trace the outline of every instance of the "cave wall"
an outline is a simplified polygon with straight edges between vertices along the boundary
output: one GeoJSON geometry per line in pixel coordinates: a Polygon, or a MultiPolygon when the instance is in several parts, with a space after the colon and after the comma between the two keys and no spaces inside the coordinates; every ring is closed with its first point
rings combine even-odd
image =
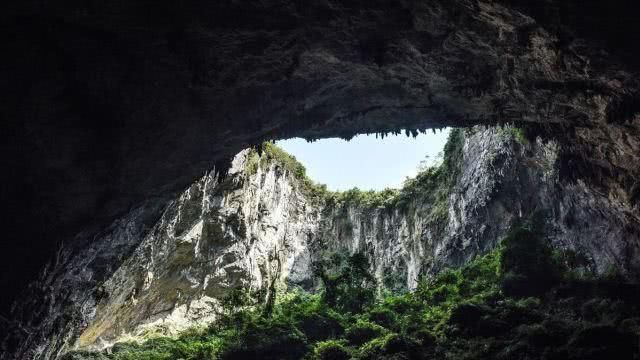
{"type": "Polygon", "coordinates": [[[216,171],[212,170],[191,185],[176,198],[164,203],[159,219],[155,218],[156,209],[149,207],[135,209],[111,225],[108,230],[91,239],[89,247],[83,246],[60,248],[56,259],[30,287],[28,301],[16,305],[13,314],[20,326],[9,328],[9,336],[2,336],[0,359],[55,359],[74,346],[100,348],[111,345],[116,340],[126,340],[126,334],[137,335],[150,331],[172,334],[191,326],[211,323],[220,309],[220,301],[234,288],[264,289],[274,280],[309,281],[310,261],[308,239],[316,230],[320,213],[318,205],[311,207],[291,173],[284,173],[278,164],[270,164],[248,177],[245,167],[249,150],[237,154],[227,177],[221,181],[216,171]]]}
{"type": "Polygon", "coordinates": [[[435,204],[418,197],[401,207],[374,206],[355,202],[336,203],[313,195],[303,181],[277,160],[249,164],[253,151],[245,150],[236,156],[228,176],[222,182],[215,171],[207,173],[178,196],[163,205],[160,218],[156,219],[155,201],[135,209],[83,246],[59,248],[56,259],[32,286],[27,301],[17,304],[14,314],[20,322],[3,341],[4,359],[52,359],[72,348],[100,348],[152,332],[174,334],[190,326],[211,323],[220,309],[220,301],[234,288],[248,288],[264,296],[273,280],[280,291],[297,287],[312,291],[320,284],[313,274],[314,263],[334,254],[364,253],[370,262],[371,270],[382,288],[398,290],[414,288],[419,278],[432,275],[445,267],[462,265],[477,255],[492,249],[512,227],[541,212],[545,215],[544,233],[557,248],[574,250],[586,258],[585,270],[601,273],[615,269],[634,278],[639,274],[640,226],[630,208],[578,182],[570,186],[559,186],[559,144],[539,138],[531,141],[516,135],[512,128],[467,129],[460,148],[459,174],[447,196],[445,221],[434,220],[431,214],[435,204]]]}
{"type": "Polygon", "coordinates": [[[317,242],[332,251],[362,252],[366,254],[378,281],[384,285],[388,275],[392,280],[387,287],[398,288],[397,280],[406,289],[413,289],[421,276],[430,276],[446,267],[465,265],[476,256],[494,248],[510,229],[541,217],[547,239],[558,249],[570,249],[584,256],[586,270],[598,273],[617,272],[636,278],[640,275],[640,226],[635,209],[627,204],[591,188],[582,181],[571,184],[562,184],[560,177],[561,167],[560,148],[557,142],[538,139],[530,141],[515,134],[512,128],[493,128],[482,130],[476,127],[466,131],[459,174],[448,195],[447,216],[444,224],[433,218],[434,203],[422,200],[415,200],[407,206],[390,208],[361,205],[331,206],[329,216],[324,216],[317,242]]]}
{"type": "Polygon", "coordinates": [[[207,2],[192,0],[178,3],[166,1],[41,2],[33,1],[10,2],[2,15],[5,56],[0,67],[2,86],[2,168],[9,172],[0,188],[3,201],[2,225],[6,240],[2,242],[0,265],[3,318],[18,291],[37,275],[62,241],[69,242],[81,231],[95,234],[146,201],[162,205],[215,165],[222,169],[233,155],[250,143],[296,135],[313,138],[361,133],[513,121],[527,123],[543,136],[559,141],[562,179],[585,179],[586,184],[637,210],[639,162],[637,48],[638,33],[631,1],[518,1],[435,0],[319,1],[272,0],[207,2]]]}

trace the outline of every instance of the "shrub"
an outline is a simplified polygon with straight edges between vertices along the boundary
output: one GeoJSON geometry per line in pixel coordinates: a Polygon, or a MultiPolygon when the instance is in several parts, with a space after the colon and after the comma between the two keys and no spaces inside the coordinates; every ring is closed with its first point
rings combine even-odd
{"type": "Polygon", "coordinates": [[[449,322],[456,325],[466,329],[471,329],[476,327],[483,316],[488,313],[487,308],[476,304],[463,303],[459,305],[452,310],[449,322]]]}
{"type": "Polygon", "coordinates": [[[351,359],[351,353],[350,349],[346,347],[346,342],[343,340],[330,340],[317,343],[314,348],[313,353],[313,360],[346,360],[351,359]]]}
{"type": "Polygon", "coordinates": [[[380,337],[373,339],[365,344],[359,348],[358,355],[360,359],[367,360],[376,359],[384,355],[384,351],[387,343],[389,339],[398,334],[388,334],[388,335],[380,337]]]}
{"type": "Polygon", "coordinates": [[[540,234],[529,229],[522,227],[512,232],[505,238],[501,264],[501,271],[504,275],[502,283],[502,289],[507,296],[522,297],[542,294],[548,290],[560,280],[560,266],[554,260],[553,253],[550,246],[541,238],[540,234]]]}
{"type": "Polygon", "coordinates": [[[272,321],[265,319],[258,319],[256,322],[247,324],[245,328],[237,333],[224,349],[221,355],[221,359],[236,359],[249,358],[272,359],[301,359],[308,350],[307,340],[305,335],[292,324],[283,319],[279,319],[272,321]]]}
{"type": "Polygon", "coordinates": [[[371,360],[408,359],[423,359],[425,354],[419,343],[399,334],[391,333],[372,340],[362,346],[359,350],[359,358],[365,360],[371,360]]]}
{"type": "Polygon", "coordinates": [[[637,335],[620,331],[614,327],[609,325],[595,325],[586,327],[578,331],[569,343],[569,351],[575,358],[595,360],[598,359],[634,359],[634,354],[638,354],[638,339],[637,335]]]}
{"type": "Polygon", "coordinates": [[[640,353],[638,347],[640,287],[617,279],[573,279],[565,277],[562,268],[549,256],[550,250],[534,231],[519,228],[507,238],[504,245],[458,269],[448,269],[431,279],[421,280],[416,291],[402,294],[386,293],[374,303],[375,285],[363,256],[337,256],[319,270],[325,286],[323,294],[307,294],[299,291],[282,294],[274,304],[270,316],[266,316],[254,300],[246,301],[249,294],[239,290],[229,295],[226,313],[206,330],[193,329],[176,338],[158,336],[141,343],[121,343],[114,346],[110,353],[72,352],[63,356],[64,360],[138,360],[305,359],[441,359],[636,359],[640,353]],[[364,288],[368,296],[363,299],[357,297],[364,288]]]}
{"type": "Polygon", "coordinates": [[[345,260],[344,264],[339,261],[334,261],[334,267],[338,267],[337,271],[328,268],[327,264],[323,263],[318,263],[315,272],[317,276],[321,279],[324,286],[324,290],[322,296],[323,302],[328,306],[333,307],[343,312],[350,312],[354,313],[363,311],[363,309],[371,305],[375,299],[376,291],[376,281],[369,271],[369,266],[367,258],[363,254],[356,253],[345,260]]]}
{"type": "Polygon", "coordinates": [[[340,337],[344,332],[344,328],[338,318],[330,313],[325,312],[321,313],[316,313],[302,314],[297,317],[297,322],[299,329],[305,333],[310,342],[319,341],[340,337]]]}
{"type": "Polygon", "coordinates": [[[437,341],[436,335],[432,331],[428,329],[423,328],[416,331],[410,335],[424,348],[430,348],[436,345],[437,341]]]}
{"type": "Polygon", "coordinates": [[[396,329],[398,320],[397,315],[393,311],[388,308],[384,307],[375,307],[367,312],[367,316],[371,321],[384,327],[388,329],[396,329]]]}
{"type": "Polygon", "coordinates": [[[105,355],[100,353],[91,352],[87,351],[75,351],[66,354],[60,359],[63,360],[106,360],[110,359],[105,355]]]}
{"type": "Polygon", "coordinates": [[[388,332],[389,331],[379,325],[363,320],[358,320],[355,324],[348,328],[345,334],[345,336],[351,344],[358,346],[363,344],[388,332]]]}

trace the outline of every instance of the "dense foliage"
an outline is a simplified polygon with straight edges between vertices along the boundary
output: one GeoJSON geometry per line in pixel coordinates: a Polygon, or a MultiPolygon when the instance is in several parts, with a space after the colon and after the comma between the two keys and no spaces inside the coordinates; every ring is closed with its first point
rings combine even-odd
{"type": "MultiPolygon", "coordinates": [[[[567,268],[568,255],[551,249],[535,231],[523,227],[512,232],[497,249],[460,268],[446,270],[434,278],[423,280],[415,291],[404,293],[386,293],[375,296],[374,280],[367,272],[366,258],[357,254],[345,259],[319,265],[316,273],[324,282],[324,289],[319,295],[296,291],[280,295],[274,309],[266,315],[259,306],[228,309],[220,320],[208,328],[190,331],[176,338],[157,337],[140,344],[135,343],[117,344],[110,352],[94,353],[78,352],[67,354],[64,359],[154,360],[167,359],[201,360],[214,359],[549,359],[639,359],[640,303],[639,286],[623,282],[619,277],[596,278],[577,275],[567,268]]],[[[246,303],[237,293],[229,306],[246,303]]]]}
{"type": "Polygon", "coordinates": [[[438,165],[422,169],[415,177],[406,179],[401,189],[388,189],[381,191],[363,191],[356,188],[347,191],[328,193],[326,197],[329,204],[358,206],[367,208],[384,207],[389,208],[393,207],[401,210],[406,208],[411,203],[424,203],[431,204],[431,217],[435,220],[447,217],[448,197],[452,190],[459,173],[462,156],[462,149],[464,142],[464,131],[460,129],[452,129],[442,153],[442,162],[438,165]]]}

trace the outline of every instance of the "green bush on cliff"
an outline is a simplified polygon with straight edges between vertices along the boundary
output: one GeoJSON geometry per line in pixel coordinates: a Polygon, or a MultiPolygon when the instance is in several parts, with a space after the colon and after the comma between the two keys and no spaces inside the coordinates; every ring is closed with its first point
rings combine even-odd
{"type": "MultiPolygon", "coordinates": [[[[174,359],[197,360],[232,359],[485,359],[637,359],[640,330],[640,287],[617,278],[574,278],[562,265],[562,259],[553,253],[538,233],[528,228],[515,229],[495,250],[456,269],[448,269],[431,279],[422,280],[415,291],[399,294],[387,293],[380,297],[354,301],[361,293],[358,287],[369,283],[366,260],[361,256],[344,257],[334,262],[338,267],[320,267],[325,288],[317,295],[296,291],[280,295],[271,315],[266,317],[259,306],[243,307],[237,311],[228,311],[205,331],[192,331],[175,338],[167,337],[155,338],[142,343],[116,344],[110,353],[73,352],[66,355],[65,360],[149,360],[174,359]]],[[[236,296],[237,300],[245,304],[243,296],[236,296]]]]}
{"type": "Polygon", "coordinates": [[[338,266],[337,270],[330,270],[326,264],[322,263],[316,264],[315,275],[323,282],[324,288],[322,295],[323,302],[332,307],[343,312],[350,312],[354,313],[361,312],[374,301],[376,292],[376,282],[374,277],[369,271],[369,265],[366,257],[361,254],[357,253],[344,260],[342,264],[334,260],[333,267],[338,266]]]}
{"type": "Polygon", "coordinates": [[[329,192],[325,194],[327,202],[333,206],[355,206],[365,208],[397,208],[405,211],[409,205],[416,202],[431,204],[430,219],[434,222],[443,222],[448,217],[448,200],[459,174],[462,157],[462,149],[464,142],[464,131],[460,129],[452,129],[443,150],[442,161],[439,165],[423,169],[413,178],[408,178],[400,189],[387,189],[380,191],[365,191],[355,188],[342,192],[329,192]]]}
{"type": "Polygon", "coordinates": [[[525,128],[519,127],[515,125],[508,125],[501,127],[497,128],[498,134],[503,135],[501,136],[509,137],[513,139],[519,143],[523,145],[529,145],[530,143],[525,128]]]}
{"type": "Polygon", "coordinates": [[[260,145],[260,149],[261,155],[257,149],[251,149],[248,154],[245,166],[245,172],[250,175],[256,174],[259,168],[266,168],[274,164],[279,167],[285,172],[289,174],[299,181],[302,186],[301,190],[313,200],[319,201],[323,201],[330,193],[324,184],[317,184],[307,176],[305,167],[292,155],[270,142],[265,142],[260,145]]]}
{"type": "Polygon", "coordinates": [[[408,178],[401,189],[387,189],[380,191],[370,190],[366,191],[355,188],[345,191],[332,192],[327,189],[325,185],[316,183],[307,176],[305,167],[294,157],[270,142],[266,142],[261,145],[261,156],[257,150],[251,150],[248,156],[245,171],[251,175],[255,174],[260,167],[265,168],[271,165],[275,164],[301,182],[303,191],[314,200],[327,202],[331,207],[344,206],[354,206],[371,209],[380,207],[405,209],[413,202],[420,198],[425,203],[431,204],[430,219],[434,222],[442,222],[448,217],[448,199],[459,173],[462,156],[462,148],[464,141],[464,131],[460,129],[452,129],[443,151],[441,164],[421,170],[414,178],[408,178]]]}

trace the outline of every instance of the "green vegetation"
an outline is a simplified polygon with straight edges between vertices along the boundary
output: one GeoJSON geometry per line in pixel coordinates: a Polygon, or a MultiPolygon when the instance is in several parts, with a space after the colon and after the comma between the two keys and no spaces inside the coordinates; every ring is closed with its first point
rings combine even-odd
{"type": "Polygon", "coordinates": [[[248,174],[255,174],[259,167],[265,167],[272,163],[276,163],[301,182],[303,191],[313,199],[326,202],[332,208],[343,206],[355,206],[365,208],[397,208],[405,211],[412,203],[420,202],[432,205],[429,215],[431,219],[435,221],[446,220],[448,215],[448,197],[452,190],[460,170],[460,166],[462,155],[462,146],[464,142],[464,131],[460,129],[453,129],[443,150],[442,161],[440,165],[423,169],[415,178],[407,179],[402,189],[387,189],[380,191],[364,191],[357,188],[340,192],[328,191],[325,185],[315,183],[307,177],[305,167],[297,161],[295,157],[287,153],[272,143],[267,142],[262,145],[262,156],[256,150],[252,150],[247,161],[246,170],[248,174]]]}
{"type": "Polygon", "coordinates": [[[281,166],[287,171],[294,175],[298,179],[306,179],[306,168],[300,163],[299,163],[295,157],[289,154],[271,142],[264,142],[261,146],[260,150],[254,150],[250,153],[246,168],[250,174],[255,174],[259,166],[264,167],[273,162],[277,162],[281,166]],[[261,156],[259,153],[261,151],[261,156]]]}
{"type": "Polygon", "coordinates": [[[312,358],[320,360],[348,360],[352,358],[351,350],[346,346],[346,342],[343,340],[329,340],[318,342],[314,347],[313,354],[312,358]]]}
{"type": "MultiPolygon", "coordinates": [[[[452,129],[442,153],[442,159],[441,164],[423,169],[413,178],[407,178],[401,189],[387,189],[380,191],[370,190],[366,191],[355,188],[346,191],[334,192],[327,189],[325,185],[316,183],[307,177],[305,167],[292,156],[272,143],[266,142],[261,146],[262,156],[255,149],[250,153],[246,169],[249,174],[256,174],[258,167],[265,167],[272,163],[276,163],[301,182],[303,191],[314,200],[326,202],[332,208],[351,206],[368,209],[381,208],[407,210],[415,203],[430,204],[427,217],[434,224],[444,224],[448,218],[448,201],[459,174],[462,161],[462,152],[465,136],[471,136],[476,131],[473,127],[466,129],[452,129]]],[[[499,133],[512,138],[524,145],[530,144],[523,128],[512,126],[506,126],[498,129],[499,133]]]]}
{"type": "Polygon", "coordinates": [[[329,192],[324,184],[317,184],[310,179],[306,174],[306,168],[292,155],[286,152],[271,142],[265,142],[261,145],[259,150],[253,149],[249,153],[245,170],[247,174],[252,175],[256,174],[259,168],[265,168],[274,163],[282,167],[283,170],[299,181],[302,186],[301,190],[313,199],[319,201],[323,199],[329,192]]]}
{"type": "Polygon", "coordinates": [[[560,359],[638,359],[640,355],[638,338],[640,334],[640,286],[623,282],[620,276],[599,277],[577,276],[565,266],[575,255],[552,250],[537,232],[528,227],[515,229],[494,251],[477,258],[461,268],[445,270],[434,278],[422,280],[416,291],[399,294],[374,295],[375,282],[367,271],[368,265],[364,256],[339,257],[318,265],[316,272],[325,284],[320,294],[310,294],[299,291],[281,294],[269,315],[241,291],[234,292],[225,303],[228,308],[217,322],[206,329],[190,331],[177,338],[158,337],[139,344],[131,343],[117,344],[110,353],[75,352],[66,355],[63,360],[154,360],[167,359],[202,360],[225,359],[560,359]]]}
{"type": "Polygon", "coordinates": [[[343,192],[335,192],[327,193],[327,203],[335,205],[357,206],[365,208],[372,208],[381,207],[405,210],[413,203],[424,203],[431,204],[430,217],[433,221],[447,220],[448,198],[452,191],[459,174],[462,157],[462,147],[464,143],[464,131],[460,129],[452,129],[443,150],[442,161],[439,165],[422,169],[415,178],[407,179],[401,189],[388,189],[381,191],[363,191],[356,188],[343,192]]]}
{"type": "MultiPolygon", "coordinates": [[[[275,286],[255,294],[238,288],[222,301],[224,309],[218,321],[207,328],[188,331],[177,337],[155,337],[140,343],[119,343],[108,352],[71,352],[63,360],[153,360],[172,359],[195,360],[231,359],[470,359],[640,359],[640,285],[626,283],[614,270],[599,279],[585,273],[587,259],[572,251],[554,251],[537,230],[543,225],[535,222],[512,231],[493,252],[478,257],[463,267],[445,270],[433,278],[421,280],[413,292],[387,290],[380,294],[364,255],[343,256],[335,255],[315,264],[315,274],[324,286],[318,295],[295,291],[276,295],[275,286]]],[[[250,152],[246,172],[254,175],[260,168],[276,163],[287,173],[301,181],[303,191],[317,200],[338,206],[354,206],[371,209],[380,207],[407,210],[416,203],[430,204],[427,215],[434,224],[443,224],[447,220],[448,199],[459,175],[465,131],[453,130],[445,147],[441,165],[425,169],[398,190],[331,192],[307,178],[305,169],[295,158],[270,143],[263,144],[262,155],[255,151],[250,152]]],[[[526,145],[526,138],[519,128],[504,128],[503,133],[526,145]]],[[[244,233],[240,219],[230,218],[229,223],[236,232],[244,233]]],[[[205,232],[214,234],[221,231],[218,223],[206,224],[205,232]]],[[[393,278],[404,274],[389,273],[384,275],[384,281],[393,284],[398,282],[393,278]]]]}
{"type": "Polygon", "coordinates": [[[369,265],[365,256],[361,254],[355,254],[343,260],[340,256],[334,256],[330,263],[320,262],[316,264],[315,274],[322,282],[324,286],[324,290],[322,294],[322,299],[325,304],[342,312],[360,312],[375,299],[376,286],[376,282],[369,270],[369,265]]]}
{"type": "Polygon", "coordinates": [[[401,190],[395,189],[387,189],[380,191],[371,190],[365,191],[356,188],[340,192],[328,192],[326,195],[326,199],[329,205],[336,206],[354,206],[366,208],[371,208],[384,207],[391,208],[396,202],[401,190]]]}
{"type": "Polygon", "coordinates": [[[498,133],[504,136],[512,137],[514,139],[519,143],[523,145],[527,145],[531,143],[528,138],[524,128],[513,125],[505,125],[505,126],[498,128],[498,133]]]}

